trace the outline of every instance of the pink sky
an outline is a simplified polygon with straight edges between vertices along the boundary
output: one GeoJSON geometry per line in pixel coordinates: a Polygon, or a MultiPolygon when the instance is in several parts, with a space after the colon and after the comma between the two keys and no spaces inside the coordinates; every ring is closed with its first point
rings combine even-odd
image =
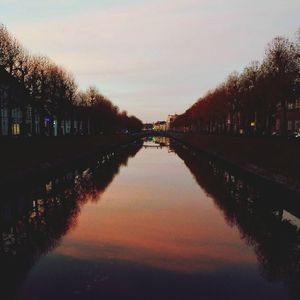
{"type": "Polygon", "coordinates": [[[241,70],[252,60],[261,60],[266,45],[275,35],[286,35],[292,37],[300,25],[299,18],[300,4],[299,0],[255,0],[251,1],[237,0],[159,0],[87,1],[74,0],[56,1],[39,1],[35,0],[19,1],[0,0],[2,21],[24,46],[34,53],[46,54],[56,62],[62,65],[74,74],[80,88],[84,89],[89,85],[95,85],[117,105],[147,122],[165,118],[170,113],[181,113],[199,97],[219,83],[233,70],[241,70]]]}

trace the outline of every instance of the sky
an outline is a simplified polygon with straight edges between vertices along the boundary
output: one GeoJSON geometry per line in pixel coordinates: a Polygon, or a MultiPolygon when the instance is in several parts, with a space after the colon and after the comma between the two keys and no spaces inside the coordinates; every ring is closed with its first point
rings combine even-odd
{"type": "Polygon", "coordinates": [[[73,74],[80,89],[85,89],[91,85],[95,86],[116,105],[146,122],[165,120],[168,114],[182,113],[200,97],[220,83],[233,71],[241,71],[253,60],[262,60],[266,46],[275,36],[282,35],[293,38],[300,25],[300,0],[138,0],[0,0],[0,20],[30,53],[46,55],[73,74]]]}

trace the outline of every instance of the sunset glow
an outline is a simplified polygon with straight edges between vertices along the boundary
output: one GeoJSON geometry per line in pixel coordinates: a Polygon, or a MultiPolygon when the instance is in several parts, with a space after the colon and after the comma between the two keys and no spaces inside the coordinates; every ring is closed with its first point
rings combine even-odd
{"type": "Polygon", "coordinates": [[[292,36],[299,26],[299,18],[300,4],[298,0],[275,0],[254,1],[232,0],[200,1],[190,0],[138,1],[134,0],[118,1],[81,1],[77,0],[59,1],[5,1],[0,1],[1,9],[1,20],[22,43],[26,48],[36,53],[45,54],[72,72],[82,89],[93,83],[120,107],[129,111],[146,122],[164,119],[170,113],[181,113],[197,99],[219,83],[233,70],[241,71],[251,60],[261,60],[265,46],[275,35],[285,35],[292,36]]]}

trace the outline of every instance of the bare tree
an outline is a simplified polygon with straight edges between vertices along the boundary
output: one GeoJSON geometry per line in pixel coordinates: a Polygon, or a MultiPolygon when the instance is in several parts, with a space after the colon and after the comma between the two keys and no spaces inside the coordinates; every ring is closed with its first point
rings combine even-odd
{"type": "Polygon", "coordinates": [[[282,37],[276,37],[268,46],[266,50],[266,64],[269,75],[272,79],[273,87],[276,91],[276,102],[280,104],[282,117],[281,120],[281,134],[285,137],[287,134],[287,109],[288,103],[293,103],[296,99],[295,89],[296,79],[299,72],[296,59],[297,53],[296,49],[295,44],[290,41],[286,38],[282,37]]]}

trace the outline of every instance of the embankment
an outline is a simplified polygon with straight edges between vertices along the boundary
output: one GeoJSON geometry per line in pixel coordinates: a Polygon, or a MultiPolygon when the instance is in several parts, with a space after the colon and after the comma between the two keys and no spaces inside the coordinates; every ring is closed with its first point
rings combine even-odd
{"type": "Polygon", "coordinates": [[[266,182],[274,184],[296,193],[300,193],[300,142],[273,138],[248,137],[232,136],[202,135],[196,134],[168,134],[194,151],[200,151],[201,153],[226,164],[231,167],[259,178],[266,182]]]}
{"type": "Polygon", "coordinates": [[[20,139],[11,139],[1,140],[1,148],[0,163],[1,167],[0,180],[0,185],[12,183],[18,181],[18,182],[33,180],[57,171],[67,169],[77,164],[84,162],[102,154],[108,153],[120,147],[136,141],[138,137],[127,135],[110,135],[108,136],[89,136],[52,138],[50,137],[43,137],[20,139]]]}

